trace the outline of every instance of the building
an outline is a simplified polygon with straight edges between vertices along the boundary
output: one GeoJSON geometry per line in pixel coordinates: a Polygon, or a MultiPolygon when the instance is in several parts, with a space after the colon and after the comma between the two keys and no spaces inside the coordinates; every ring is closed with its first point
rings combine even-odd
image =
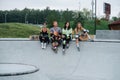
{"type": "Polygon", "coordinates": [[[111,22],[108,26],[110,30],[120,30],[120,20],[116,21],[112,23],[111,22]]]}

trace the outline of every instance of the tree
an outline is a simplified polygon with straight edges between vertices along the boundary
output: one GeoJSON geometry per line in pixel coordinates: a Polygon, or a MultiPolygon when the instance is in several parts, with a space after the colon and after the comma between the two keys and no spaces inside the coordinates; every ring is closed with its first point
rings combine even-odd
{"type": "Polygon", "coordinates": [[[118,18],[114,16],[115,17],[112,17],[113,22],[114,21],[117,21],[118,19],[118,18]]]}
{"type": "Polygon", "coordinates": [[[86,19],[90,19],[91,15],[91,10],[90,12],[87,8],[83,8],[83,15],[84,15],[86,19]]]}
{"type": "Polygon", "coordinates": [[[63,20],[64,22],[68,21],[72,21],[73,19],[72,15],[73,17],[73,12],[71,10],[70,12],[68,8],[67,10],[65,10],[62,14],[63,20]]]}
{"type": "Polygon", "coordinates": [[[74,23],[73,28],[75,28],[77,23],[79,22],[83,25],[81,26],[84,26],[84,19],[81,12],[78,12],[78,16],[74,18],[74,23]]]}
{"type": "Polygon", "coordinates": [[[59,23],[60,19],[60,15],[59,11],[53,10],[51,10],[49,15],[47,17],[48,27],[52,27],[53,20],[54,21],[58,21],[59,23]]]}

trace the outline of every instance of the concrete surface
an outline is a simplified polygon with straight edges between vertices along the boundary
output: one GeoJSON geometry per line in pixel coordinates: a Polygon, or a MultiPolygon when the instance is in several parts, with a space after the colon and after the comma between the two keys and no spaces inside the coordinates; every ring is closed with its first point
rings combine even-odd
{"type": "Polygon", "coordinates": [[[102,39],[115,40],[120,40],[120,30],[96,30],[96,39],[102,39]]]}
{"type": "Polygon", "coordinates": [[[70,48],[67,50],[65,55],[62,54],[62,50],[60,46],[58,53],[59,54],[53,54],[55,53],[51,50],[51,46],[49,45],[48,44],[47,49],[43,50],[41,48],[39,41],[0,41],[0,63],[18,63],[31,64],[36,66],[40,69],[38,72],[31,74],[19,76],[14,76],[0,77],[0,80],[120,80],[120,43],[108,42],[82,42],[80,43],[80,47],[81,51],[79,53],[77,50],[75,44],[75,42],[71,42],[70,48]]]}

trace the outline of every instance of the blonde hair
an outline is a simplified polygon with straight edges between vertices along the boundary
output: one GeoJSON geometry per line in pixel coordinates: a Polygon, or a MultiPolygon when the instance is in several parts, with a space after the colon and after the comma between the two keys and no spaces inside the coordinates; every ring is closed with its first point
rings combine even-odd
{"type": "Polygon", "coordinates": [[[75,33],[79,33],[78,32],[83,30],[84,28],[82,26],[80,22],[78,22],[75,29],[75,33]],[[78,28],[78,24],[80,24],[81,26],[82,27],[78,28]]]}
{"type": "Polygon", "coordinates": [[[82,24],[79,22],[78,22],[76,26],[77,32],[79,30],[83,30],[82,24]],[[78,24],[82,25],[81,26],[82,27],[78,28],[78,24]]]}

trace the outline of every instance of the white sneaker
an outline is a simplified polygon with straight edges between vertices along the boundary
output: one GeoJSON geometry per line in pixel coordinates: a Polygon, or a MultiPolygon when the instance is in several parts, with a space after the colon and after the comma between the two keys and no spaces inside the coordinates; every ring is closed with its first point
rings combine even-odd
{"type": "Polygon", "coordinates": [[[79,44],[75,45],[78,47],[79,47],[79,44]]]}
{"type": "Polygon", "coordinates": [[[42,50],[44,47],[43,43],[42,42],[41,44],[42,50]]]}
{"type": "Polygon", "coordinates": [[[46,47],[46,43],[44,43],[44,50],[46,47]]]}

